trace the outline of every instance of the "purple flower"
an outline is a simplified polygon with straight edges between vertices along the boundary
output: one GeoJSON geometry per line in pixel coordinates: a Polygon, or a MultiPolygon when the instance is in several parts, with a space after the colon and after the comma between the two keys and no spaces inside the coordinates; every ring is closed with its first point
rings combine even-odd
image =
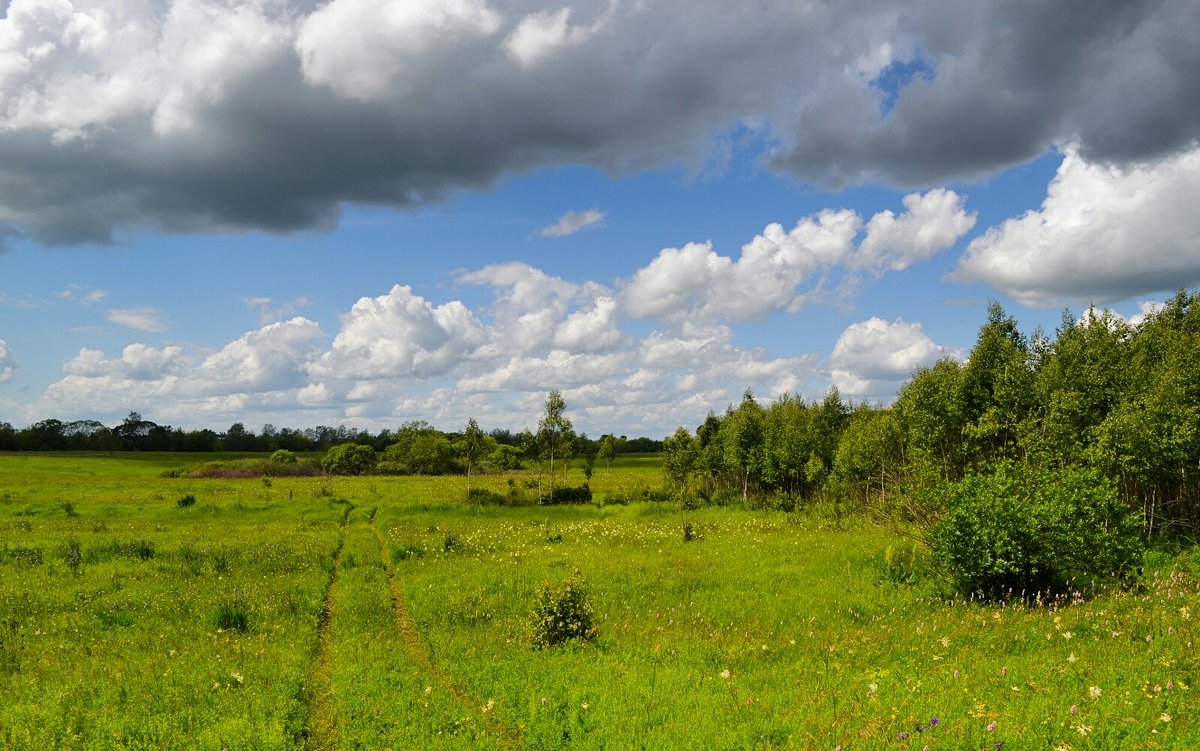
{"type": "Polygon", "coordinates": [[[897,736],[897,740],[902,741],[907,739],[911,735],[905,731],[901,731],[897,736]]]}
{"type": "Polygon", "coordinates": [[[932,717],[929,722],[929,727],[934,727],[938,725],[940,721],[938,717],[932,717]]]}

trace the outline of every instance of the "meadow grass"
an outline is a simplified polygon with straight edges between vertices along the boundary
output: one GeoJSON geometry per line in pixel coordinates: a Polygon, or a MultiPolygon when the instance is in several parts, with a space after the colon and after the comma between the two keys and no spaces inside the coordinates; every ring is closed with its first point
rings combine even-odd
{"type": "MultiPolygon", "coordinates": [[[[714,507],[685,512],[672,502],[517,508],[466,505],[466,478],[275,478],[271,482],[160,477],[189,458],[178,455],[0,455],[0,697],[0,747],[8,749],[421,749],[848,749],[1133,748],[1188,749],[1200,746],[1193,685],[1200,667],[1195,647],[1200,555],[1156,556],[1136,588],[1039,606],[984,605],[939,594],[929,581],[900,586],[883,574],[884,551],[901,540],[855,516],[837,519],[810,508],[790,515],[714,507]],[[598,635],[590,643],[535,650],[529,616],[538,590],[571,576],[583,581],[592,598],[598,635]],[[197,498],[191,507],[176,504],[187,493],[197,498]]],[[[653,457],[598,468],[591,485],[598,501],[658,485],[660,471],[653,457]]],[[[472,479],[502,494],[523,476],[472,479]]]]}

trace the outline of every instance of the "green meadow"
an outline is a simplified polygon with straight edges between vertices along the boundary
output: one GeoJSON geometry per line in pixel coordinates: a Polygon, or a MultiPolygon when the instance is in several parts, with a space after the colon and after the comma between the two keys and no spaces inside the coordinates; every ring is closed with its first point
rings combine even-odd
{"type": "MultiPolygon", "coordinates": [[[[928,582],[889,575],[884,552],[905,543],[898,533],[819,505],[786,513],[715,507],[684,511],[677,503],[635,500],[663,483],[657,458],[622,458],[593,477],[594,505],[552,507],[470,506],[464,477],[327,477],[226,480],[163,476],[193,459],[176,454],[0,454],[0,747],[7,749],[729,749],[1192,749],[1200,747],[1198,632],[1200,557],[1195,551],[1150,553],[1136,587],[1040,605],[990,605],[950,598],[928,582]],[[531,612],[539,590],[570,578],[586,587],[594,616],[595,638],[540,650],[532,645],[531,612]]],[[[472,484],[504,493],[531,475],[475,476],[472,484]]]]}

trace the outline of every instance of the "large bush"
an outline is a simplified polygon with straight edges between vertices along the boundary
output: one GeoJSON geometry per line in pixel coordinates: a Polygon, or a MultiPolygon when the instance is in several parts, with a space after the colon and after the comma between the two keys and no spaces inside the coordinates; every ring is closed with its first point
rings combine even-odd
{"type": "Polygon", "coordinates": [[[375,466],[377,459],[377,455],[373,447],[352,443],[346,443],[330,447],[322,463],[322,467],[327,473],[341,475],[360,475],[371,471],[375,466]]]}
{"type": "Polygon", "coordinates": [[[946,510],[934,527],[930,539],[935,563],[948,577],[961,594],[975,594],[991,600],[1033,596],[1037,593],[1059,594],[1096,583],[1127,578],[1139,560],[1144,546],[1139,518],[1118,497],[1112,483],[1094,471],[1075,469],[1051,471],[1004,463],[987,474],[969,474],[961,481],[944,487],[946,510]]]}

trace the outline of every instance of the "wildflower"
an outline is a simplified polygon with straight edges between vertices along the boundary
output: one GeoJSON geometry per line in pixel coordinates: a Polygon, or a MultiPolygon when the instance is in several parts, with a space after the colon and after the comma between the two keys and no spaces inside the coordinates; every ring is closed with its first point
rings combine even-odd
{"type": "Polygon", "coordinates": [[[903,741],[909,738],[910,734],[905,731],[901,731],[897,736],[897,741],[903,741]]]}
{"type": "Polygon", "coordinates": [[[720,677],[727,680],[731,677],[731,672],[727,669],[720,671],[720,677]]]}
{"type": "Polygon", "coordinates": [[[1069,710],[1069,714],[1073,715],[1077,713],[1078,709],[1077,705],[1072,705],[1069,710]]]}
{"type": "Polygon", "coordinates": [[[997,725],[997,721],[992,721],[986,728],[987,732],[992,732],[996,729],[997,725]]]}
{"type": "Polygon", "coordinates": [[[1082,736],[1087,736],[1092,730],[1091,726],[1081,724],[1075,727],[1075,730],[1082,736]]]}
{"type": "Polygon", "coordinates": [[[1169,723],[1172,718],[1168,713],[1164,713],[1160,715],[1159,721],[1163,723],[1169,723]]]}
{"type": "Polygon", "coordinates": [[[1102,689],[1096,686],[1090,686],[1088,691],[1090,698],[1097,699],[1102,695],[1102,689]]]}
{"type": "Polygon", "coordinates": [[[495,705],[494,699],[490,698],[487,703],[482,709],[482,712],[485,713],[491,712],[494,708],[494,703],[495,705]]]}
{"type": "Polygon", "coordinates": [[[242,685],[244,682],[243,676],[236,672],[231,672],[230,676],[238,685],[242,685]]]}
{"type": "Polygon", "coordinates": [[[1073,663],[1077,661],[1078,659],[1074,653],[1071,653],[1068,658],[1067,657],[1069,663],[1073,663]]]}
{"type": "Polygon", "coordinates": [[[548,703],[546,697],[542,697],[540,701],[541,705],[544,706],[548,703]]]}
{"type": "Polygon", "coordinates": [[[590,705],[588,702],[584,702],[581,704],[581,708],[585,711],[589,709],[590,705]]]}
{"type": "Polygon", "coordinates": [[[937,726],[940,721],[938,717],[932,717],[928,723],[931,728],[937,726]]]}

